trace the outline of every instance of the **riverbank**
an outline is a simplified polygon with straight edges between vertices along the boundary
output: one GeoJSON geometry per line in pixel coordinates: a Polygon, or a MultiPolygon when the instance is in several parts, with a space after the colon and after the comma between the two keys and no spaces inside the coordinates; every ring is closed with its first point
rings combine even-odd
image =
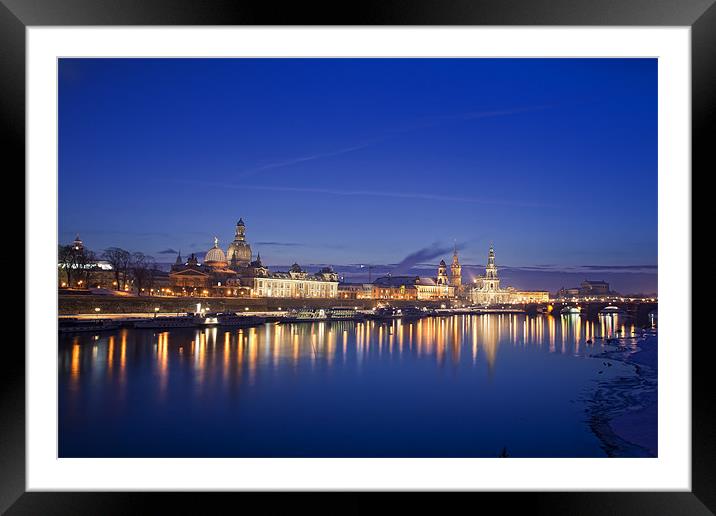
{"type": "Polygon", "coordinates": [[[658,457],[658,339],[655,333],[644,338],[624,340],[592,358],[603,360],[607,367],[610,361],[619,361],[633,369],[633,374],[627,376],[621,375],[609,380],[599,382],[588,402],[588,422],[591,429],[599,439],[606,454],[611,457],[658,457]]]}
{"type": "MultiPolygon", "coordinates": [[[[116,314],[153,313],[168,314],[194,312],[199,302],[207,311],[228,312],[262,312],[284,310],[309,306],[313,308],[328,308],[340,306],[364,309],[372,309],[378,302],[374,300],[337,299],[238,298],[229,298],[136,296],[126,297],[91,295],[59,295],[58,300],[58,315],[97,314],[116,314]]],[[[401,302],[413,305],[423,305],[424,302],[401,302]]],[[[400,306],[401,301],[391,303],[400,306]]]]}

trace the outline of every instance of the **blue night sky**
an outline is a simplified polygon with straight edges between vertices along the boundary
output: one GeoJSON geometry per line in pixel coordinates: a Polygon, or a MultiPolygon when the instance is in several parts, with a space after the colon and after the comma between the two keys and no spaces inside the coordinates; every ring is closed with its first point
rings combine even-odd
{"type": "MultiPolygon", "coordinates": [[[[217,235],[224,250],[232,239],[236,221],[243,216],[250,244],[268,264],[395,264],[419,250],[460,246],[463,264],[484,264],[489,243],[494,242],[500,266],[579,271],[589,267],[623,271],[657,264],[657,60],[649,59],[61,59],[59,69],[59,241],[70,242],[77,232],[94,251],[114,245],[151,254],[159,261],[173,261],[176,254],[161,251],[206,252],[217,235]]],[[[650,280],[637,288],[656,288],[655,268],[650,280]]]]}

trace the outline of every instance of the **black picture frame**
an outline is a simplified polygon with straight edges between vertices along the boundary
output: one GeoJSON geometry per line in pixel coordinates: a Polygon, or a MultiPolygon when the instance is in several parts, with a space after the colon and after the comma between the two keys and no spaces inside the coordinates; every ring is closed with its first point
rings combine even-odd
{"type": "MultiPolygon", "coordinates": [[[[692,115],[692,178],[699,169],[702,176],[716,169],[713,152],[716,114],[716,0],[462,0],[449,2],[434,0],[385,0],[377,2],[312,4],[294,2],[280,7],[271,2],[164,0],[0,0],[0,105],[6,142],[5,175],[23,176],[25,161],[25,30],[27,26],[100,25],[466,25],[687,26],[691,27],[692,115]]],[[[0,508],[10,514],[117,514],[127,512],[145,512],[148,503],[160,503],[163,508],[177,507],[178,512],[211,512],[239,494],[133,493],[25,492],[25,349],[7,344],[4,351],[5,363],[0,400],[0,508]]],[[[501,511],[526,508],[532,513],[615,514],[711,514],[716,512],[716,445],[712,411],[716,397],[709,369],[708,346],[692,347],[692,492],[624,492],[479,494],[485,500],[499,502],[501,511]]],[[[683,345],[690,345],[691,335],[685,335],[683,345]]],[[[26,306],[26,325],[31,308],[26,306]]]]}

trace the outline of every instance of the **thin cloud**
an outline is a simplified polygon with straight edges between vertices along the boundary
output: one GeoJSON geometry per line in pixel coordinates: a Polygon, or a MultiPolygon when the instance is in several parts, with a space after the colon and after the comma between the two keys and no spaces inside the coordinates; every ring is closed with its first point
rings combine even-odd
{"type": "Polygon", "coordinates": [[[175,250],[171,248],[166,249],[161,251],[158,251],[157,254],[177,254],[179,253],[175,250]]]}
{"type": "Polygon", "coordinates": [[[470,112],[459,114],[434,117],[424,123],[420,123],[392,130],[390,135],[378,138],[359,144],[335,150],[311,154],[290,159],[277,161],[243,171],[238,173],[237,178],[246,178],[259,172],[291,166],[297,164],[345,154],[364,149],[385,141],[402,134],[439,126],[451,121],[470,120],[489,118],[519,114],[547,109],[554,107],[549,105],[541,105],[510,109],[487,111],[470,112]]]}
{"type": "Polygon", "coordinates": [[[300,247],[305,246],[305,244],[290,242],[263,241],[258,242],[254,242],[256,246],[265,246],[286,247],[300,247]]]}
{"type": "Polygon", "coordinates": [[[259,172],[289,166],[296,164],[324,158],[336,156],[356,151],[373,145],[376,141],[327,152],[319,153],[271,163],[241,172],[237,177],[242,178],[246,178],[259,172]]]}
{"type": "Polygon", "coordinates": [[[182,181],[189,183],[224,188],[228,188],[263,191],[284,192],[331,195],[381,197],[407,199],[413,199],[437,201],[459,202],[480,204],[503,205],[527,207],[550,207],[549,204],[518,201],[438,195],[414,192],[416,193],[397,191],[347,190],[320,188],[279,186],[257,185],[240,185],[229,183],[194,181],[182,181]]]}

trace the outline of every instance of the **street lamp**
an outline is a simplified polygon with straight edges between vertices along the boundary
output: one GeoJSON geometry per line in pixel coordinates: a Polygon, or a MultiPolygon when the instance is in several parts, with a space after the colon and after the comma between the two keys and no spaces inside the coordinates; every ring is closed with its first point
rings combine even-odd
{"type": "Polygon", "coordinates": [[[155,307],[154,310],[154,316],[156,319],[157,315],[157,314],[160,309],[159,307],[155,307]]]}
{"type": "Polygon", "coordinates": [[[96,308],[94,310],[96,314],[96,318],[98,318],[99,314],[99,312],[102,310],[98,307],[94,307],[96,308]]]}

